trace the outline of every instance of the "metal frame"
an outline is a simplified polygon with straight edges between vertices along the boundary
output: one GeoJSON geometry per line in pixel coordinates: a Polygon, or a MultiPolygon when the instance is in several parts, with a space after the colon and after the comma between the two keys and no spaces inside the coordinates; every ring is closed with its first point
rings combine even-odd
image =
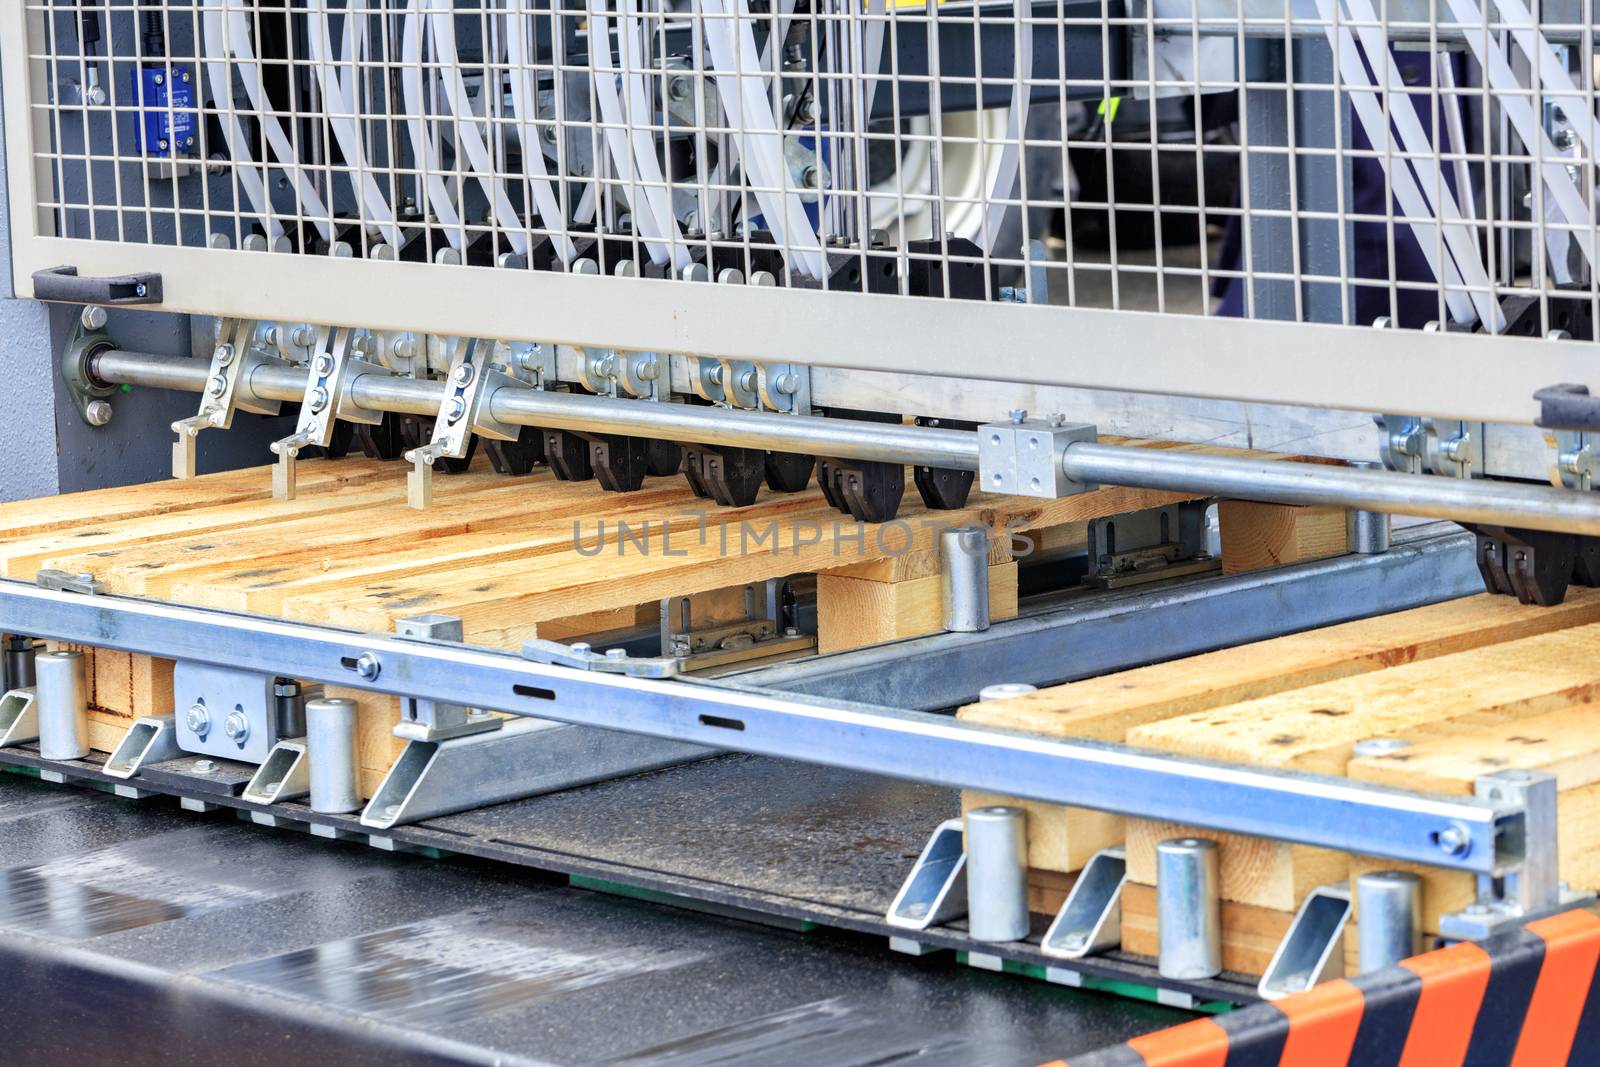
{"type": "Polygon", "coordinates": [[[1128,814],[1486,874],[1503,874],[1520,864],[1521,808],[1462,798],[1429,796],[1312,775],[1282,773],[1158,754],[1118,745],[1066,741],[971,727],[941,716],[835,701],[790,697],[534,663],[507,652],[375,635],[126,598],[57,592],[10,581],[0,583],[0,628],[133,652],[215,663],[422,699],[459,700],[484,708],[948,785],[1002,792],[1048,803],[1116,810],[1128,814]]]}

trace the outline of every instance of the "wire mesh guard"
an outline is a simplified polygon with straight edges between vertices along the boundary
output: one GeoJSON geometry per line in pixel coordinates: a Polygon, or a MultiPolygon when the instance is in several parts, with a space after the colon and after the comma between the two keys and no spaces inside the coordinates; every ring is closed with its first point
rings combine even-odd
{"type": "Polygon", "coordinates": [[[214,247],[221,258],[262,251],[810,288],[1357,324],[1387,316],[1394,325],[1590,337],[1595,313],[1595,40],[1589,5],[1563,0],[1530,11],[1526,0],[758,0],[258,0],[66,0],[26,4],[32,141],[42,218],[57,237],[214,247]]]}

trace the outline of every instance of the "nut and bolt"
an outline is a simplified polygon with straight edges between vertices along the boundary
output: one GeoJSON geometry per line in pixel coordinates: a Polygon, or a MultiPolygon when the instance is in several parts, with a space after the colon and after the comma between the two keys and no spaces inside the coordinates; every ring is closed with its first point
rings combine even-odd
{"type": "Polygon", "coordinates": [[[213,361],[220,367],[226,367],[231,363],[234,356],[234,347],[229,343],[224,343],[215,348],[213,354],[213,361]]]}
{"type": "Polygon", "coordinates": [[[249,721],[242,711],[236,710],[226,716],[223,725],[223,732],[228,739],[239,745],[243,745],[247,741],[250,731],[249,721]]]}
{"type": "Polygon", "coordinates": [[[312,364],[315,372],[319,377],[328,375],[334,369],[334,362],[332,356],[326,353],[318,355],[312,364]]]}
{"type": "Polygon", "coordinates": [[[1452,823],[1449,827],[1439,832],[1436,841],[1439,850],[1445,854],[1457,858],[1466,856],[1471,851],[1472,841],[1470,830],[1462,823],[1452,823]]]}
{"type": "Polygon", "coordinates": [[[105,400],[97,399],[89,402],[85,409],[85,418],[89,425],[96,427],[102,427],[108,424],[112,419],[114,411],[111,404],[105,400]]]}
{"type": "Polygon", "coordinates": [[[207,759],[201,759],[195,761],[191,768],[195,773],[204,774],[209,774],[217,769],[217,765],[213,760],[207,759]]]}
{"type": "Polygon", "coordinates": [[[207,394],[213,397],[221,397],[227,389],[227,383],[225,378],[219,374],[209,379],[206,390],[207,394]]]}
{"type": "Polygon", "coordinates": [[[660,369],[658,361],[655,355],[651,354],[640,358],[637,365],[637,375],[639,379],[646,381],[653,381],[659,377],[660,369]]]}
{"type": "Polygon", "coordinates": [[[1020,424],[1026,421],[1029,413],[1024,409],[1011,409],[1008,413],[1011,423],[1016,424],[1020,424]]]}
{"type": "Polygon", "coordinates": [[[316,332],[310,325],[302,324],[296,326],[290,335],[291,343],[297,347],[308,347],[313,344],[316,339],[316,332]]]}
{"type": "Polygon", "coordinates": [[[370,652],[364,652],[355,660],[354,669],[359,676],[369,681],[377,678],[381,670],[381,664],[376,655],[370,652]]]}
{"type": "Polygon", "coordinates": [[[784,372],[777,377],[775,387],[778,393],[785,395],[791,395],[798,391],[799,385],[799,377],[792,372],[784,372]]]}
{"type": "Polygon", "coordinates": [[[802,171],[800,176],[801,180],[801,185],[807,188],[817,188],[820,180],[820,174],[818,168],[814,165],[807,165],[802,171]]]}
{"type": "Polygon", "coordinates": [[[319,413],[327,407],[329,402],[329,395],[326,389],[320,386],[313,390],[310,396],[308,406],[312,413],[319,413]]]}
{"type": "Polygon", "coordinates": [[[682,101],[689,98],[691,90],[688,77],[679,77],[671,78],[668,83],[668,97],[675,101],[682,101]]]}
{"type": "Polygon", "coordinates": [[[464,387],[472,381],[475,373],[473,365],[469,363],[462,363],[455,368],[451,375],[451,380],[458,386],[464,387]]]}
{"type": "Polygon", "coordinates": [[[83,328],[91,331],[102,329],[107,323],[107,313],[105,308],[98,306],[91,305],[85,307],[81,313],[80,320],[83,328]]]}
{"type": "Polygon", "coordinates": [[[466,406],[463,397],[455,396],[450,399],[445,406],[444,412],[448,422],[457,422],[465,415],[466,406]]]}
{"type": "Polygon", "coordinates": [[[188,710],[185,716],[185,722],[188,729],[199,737],[204,738],[210,729],[210,720],[207,708],[202,704],[196,703],[188,710]]]}
{"type": "Polygon", "coordinates": [[[627,659],[627,651],[623,648],[614,648],[606,650],[605,655],[606,659],[613,661],[619,661],[627,659]]]}

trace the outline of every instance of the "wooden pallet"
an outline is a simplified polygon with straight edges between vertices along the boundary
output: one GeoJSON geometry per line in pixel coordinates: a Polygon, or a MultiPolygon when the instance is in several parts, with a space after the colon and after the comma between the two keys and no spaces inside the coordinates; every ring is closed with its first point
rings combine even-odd
{"type": "MultiPolygon", "coordinates": [[[[1513,598],[1481,595],[1096,678],[960,710],[962,721],[1057,736],[1117,741],[1175,753],[1340,776],[1422,791],[1471,795],[1477,776],[1507,767],[1550,771],[1559,777],[1561,875],[1575,887],[1600,887],[1600,703],[1600,592],[1577,587],[1554,609],[1520,605],[1513,598]],[[1411,746],[1388,755],[1354,757],[1354,743],[1369,738],[1399,738],[1411,746]]],[[[1029,861],[1036,883],[1076,871],[1099,848],[1125,842],[1131,891],[1123,900],[1124,949],[1153,956],[1156,943],[1153,884],[1156,843],[1191,831],[1220,839],[1225,968],[1259,975],[1303,897],[1315,886],[1398,866],[1390,861],[1067,808],[1024,803],[1029,812],[1029,861]]],[[[1423,879],[1424,929],[1437,933],[1439,916],[1473,900],[1472,876],[1416,867],[1423,879]]],[[[1017,801],[969,791],[963,806],[1017,801]]]]}
{"type": "MultiPolygon", "coordinates": [[[[990,586],[995,618],[1016,613],[1016,566],[1006,550],[1015,531],[1049,529],[1180,501],[1184,494],[1108,487],[1056,500],[976,496],[977,506],[954,512],[929,512],[910,494],[895,523],[863,527],[830,508],[817,491],[763,495],[751,508],[723,509],[694,497],[679,477],[650,479],[639,493],[606,494],[593,483],[562,483],[543,473],[516,480],[496,475],[482,463],[469,474],[436,477],[433,507],[420,511],[407,507],[403,465],[351,458],[302,464],[296,500],[272,500],[270,467],[0,505],[0,576],[31,581],[42,567],[93,573],[112,592],[386,633],[402,617],[426,613],[459,615],[469,643],[510,648],[533,636],[564,638],[632,625],[642,609],[653,620],[658,600],[802,574],[818,574],[820,646],[830,650],[930,632],[939,628],[940,580],[934,547],[941,525],[979,522],[996,531],[990,586]]],[[[130,716],[172,710],[171,665],[102,651],[94,658],[96,748],[110,747],[130,716]]],[[[398,715],[395,701],[362,697],[363,779],[370,791],[401,746],[389,732],[398,715]]],[[[1193,449],[1199,446],[1153,444],[1148,447],[1193,449]]]]}

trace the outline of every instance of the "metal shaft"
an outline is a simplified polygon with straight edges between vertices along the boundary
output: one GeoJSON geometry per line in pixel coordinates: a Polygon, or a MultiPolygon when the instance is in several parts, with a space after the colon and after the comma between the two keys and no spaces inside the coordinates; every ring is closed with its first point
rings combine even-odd
{"type": "Polygon", "coordinates": [[[940,550],[943,557],[943,579],[942,600],[945,631],[953,632],[980,632],[989,628],[990,620],[988,557],[988,530],[981,526],[963,526],[942,531],[940,535],[940,550]]]}
{"type": "Polygon", "coordinates": [[[1202,838],[1178,838],[1160,842],[1157,847],[1158,971],[1165,978],[1192,980],[1214,977],[1222,971],[1222,945],[1220,913],[1220,874],[1219,851],[1216,841],[1202,838]]]}
{"type": "Polygon", "coordinates": [[[1382,871],[1363,874],[1356,879],[1358,925],[1359,967],[1362,974],[1390,966],[1417,954],[1421,948],[1421,880],[1416,874],[1402,871],[1382,871]]]}
{"type": "MultiPolygon", "coordinates": [[[[1066,477],[1078,483],[1118,485],[1288,504],[1321,505],[1600,536],[1600,498],[1593,494],[1501,481],[1403,475],[1390,472],[1081,442],[1068,446],[1061,460],[1066,477]]],[[[978,434],[971,432],[559,393],[518,386],[498,388],[487,398],[490,416],[507,424],[646,437],[975,471],[979,468],[978,434]]],[[[207,367],[194,359],[108,350],[93,357],[92,376],[103,382],[202,391],[207,367]]],[[[356,376],[348,386],[352,402],[370,410],[436,415],[444,396],[439,382],[368,373],[356,376]]],[[[306,371],[293,367],[257,367],[242,385],[247,394],[261,400],[300,400],[304,393],[306,371]]]]}
{"type": "Polygon", "coordinates": [[[346,813],[358,810],[362,806],[356,745],[358,702],[348,698],[323,698],[307,701],[305,706],[307,755],[310,762],[310,788],[309,803],[312,810],[324,813],[346,813]]]}

